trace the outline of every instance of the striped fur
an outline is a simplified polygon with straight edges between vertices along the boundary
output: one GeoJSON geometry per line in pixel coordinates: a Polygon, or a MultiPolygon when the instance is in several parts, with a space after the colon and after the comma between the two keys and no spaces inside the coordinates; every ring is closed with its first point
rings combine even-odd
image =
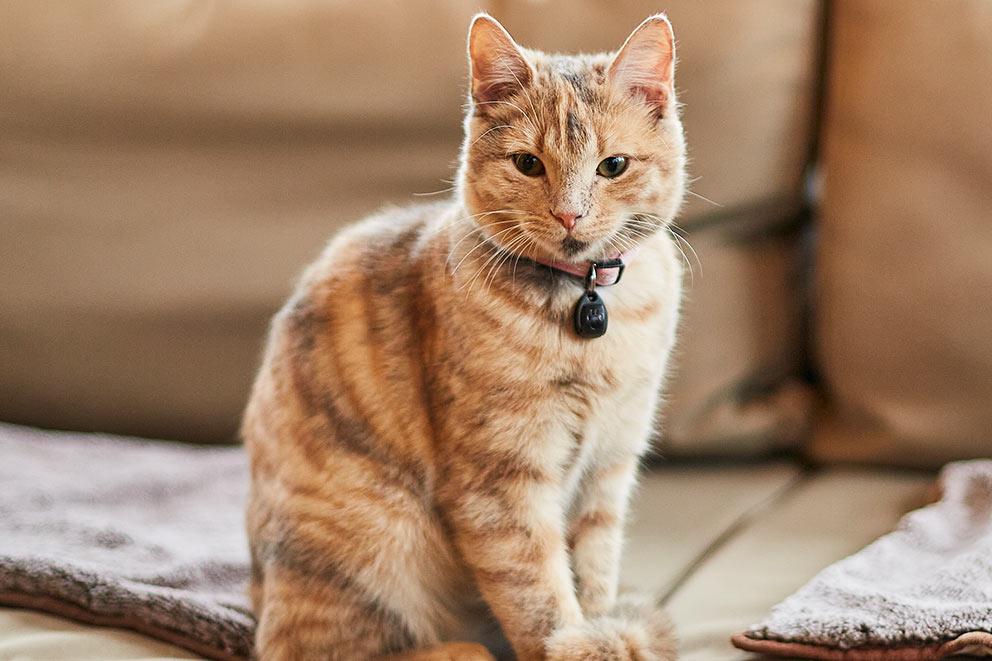
{"type": "Polygon", "coordinates": [[[463,641],[508,642],[518,659],[674,659],[671,635],[657,611],[618,602],[617,583],[623,521],[640,457],[645,453],[674,337],[680,299],[681,267],[665,229],[683,200],[685,150],[674,96],[672,37],[667,19],[653,16],[634,32],[618,55],[552,56],[522,49],[488,16],[474,20],[469,43],[473,85],[456,195],[448,202],[383,212],[341,232],[306,272],[291,299],[276,316],[241,428],[253,464],[248,523],[253,563],[252,594],[259,622],[255,652],[260,659],[491,659],[485,648],[463,641]],[[639,245],[621,285],[600,291],[610,310],[610,331],[597,340],[579,339],[569,321],[581,284],[533,262],[530,258],[597,259],[639,245]],[[547,169],[542,177],[524,177],[508,157],[522,150],[540,156],[547,169]],[[616,153],[631,157],[628,172],[609,180],[596,175],[597,162],[616,153]],[[580,207],[584,213],[570,236],[548,211],[558,203],[580,207]]]}

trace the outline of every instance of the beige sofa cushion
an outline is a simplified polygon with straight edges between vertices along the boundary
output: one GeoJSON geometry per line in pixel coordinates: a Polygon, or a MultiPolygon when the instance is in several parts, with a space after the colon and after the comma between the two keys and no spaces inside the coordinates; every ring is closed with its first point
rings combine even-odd
{"type": "Polygon", "coordinates": [[[801,303],[805,268],[798,227],[748,227],[738,219],[733,223],[701,228],[691,233],[693,250],[683,246],[690,275],[686,278],[684,311],[666,410],[661,425],[664,440],[659,449],[664,457],[766,455],[792,447],[807,435],[812,396],[809,389],[796,378],[801,369],[804,325],[801,303]]]}
{"type": "Polygon", "coordinates": [[[830,86],[824,150],[825,195],[819,245],[817,351],[828,392],[827,405],[812,450],[818,459],[939,466],[948,460],[992,455],[992,119],[992,4],[982,0],[879,2],[844,0],[834,4],[830,86]]]}
{"type": "MultiPolygon", "coordinates": [[[[501,17],[526,45],[563,50],[614,49],[643,17],[659,9],[655,2],[597,3],[443,1],[434,3],[328,3],[299,0],[277,3],[205,4],[75,0],[60,3],[12,2],[0,5],[0,68],[3,72],[3,101],[0,105],[0,347],[0,419],[57,427],[101,430],[198,440],[232,439],[269,318],[288,293],[293,279],[335,229],[386,203],[416,201],[415,193],[445,189],[457,154],[465,77],[464,40],[469,17],[481,6],[501,17]]],[[[731,226],[743,217],[784,218],[796,211],[809,134],[817,3],[812,0],[751,0],[702,8],[689,0],[676,0],[668,5],[678,30],[682,65],[680,72],[697,191],[723,205],[719,208],[692,197],[683,224],[689,229],[718,217],[731,226]]],[[[725,344],[724,329],[706,328],[685,336],[681,372],[691,385],[675,386],[680,409],[671,412],[675,445],[692,451],[691,437],[706,438],[707,451],[726,438],[724,421],[709,431],[697,428],[696,416],[729,385],[706,362],[707,348],[725,344]]],[[[724,250],[703,250],[714,264],[689,303],[688,315],[705,318],[731,289],[745,296],[767,276],[771,291],[788,292],[780,270],[750,267],[741,253],[720,264],[724,250]]],[[[734,374],[757,374],[767,365],[767,344],[752,324],[726,329],[735,347],[761,346],[752,360],[745,350],[734,357],[734,374]]],[[[791,297],[778,297],[761,307],[792,307],[791,297]]]]}

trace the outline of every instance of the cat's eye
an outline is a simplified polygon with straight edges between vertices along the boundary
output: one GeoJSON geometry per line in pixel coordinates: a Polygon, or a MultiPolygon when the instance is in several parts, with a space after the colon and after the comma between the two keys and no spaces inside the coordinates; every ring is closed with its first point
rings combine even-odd
{"type": "Polygon", "coordinates": [[[627,157],[621,156],[611,156],[601,161],[597,168],[597,173],[602,176],[608,178],[615,178],[624,172],[628,166],[628,161],[627,157]]]}
{"type": "Polygon", "coordinates": [[[544,164],[535,156],[528,153],[521,153],[513,156],[512,159],[516,168],[523,174],[527,176],[534,177],[538,176],[544,173],[544,164]]]}

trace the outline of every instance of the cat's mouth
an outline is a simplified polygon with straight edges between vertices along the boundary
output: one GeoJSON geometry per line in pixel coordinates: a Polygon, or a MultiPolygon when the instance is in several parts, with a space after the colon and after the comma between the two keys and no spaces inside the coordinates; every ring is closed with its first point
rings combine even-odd
{"type": "Polygon", "coordinates": [[[580,261],[592,259],[603,259],[608,254],[614,254],[619,251],[621,245],[634,244],[635,240],[629,238],[622,242],[611,241],[610,237],[616,235],[576,237],[574,233],[569,233],[564,236],[551,234],[545,231],[530,229],[524,229],[531,241],[525,243],[526,247],[522,252],[532,258],[536,256],[553,260],[580,261]]]}

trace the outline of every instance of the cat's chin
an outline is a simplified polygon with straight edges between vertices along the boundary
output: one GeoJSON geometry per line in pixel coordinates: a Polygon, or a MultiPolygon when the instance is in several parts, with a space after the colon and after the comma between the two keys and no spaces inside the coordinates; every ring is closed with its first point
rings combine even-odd
{"type": "Polygon", "coordinates": [[[557,254],[556,259],[570,262],[577,262],[600,261],[613,259],[619,257],[623,252],[616,247],[608,242],[578,242],[582,246],[566,246],[563,241],[562,249],[557,254]]]}
{"type": "Polygon", "coordinates": [[[561,242],[561,249],[565,256],[571,259],[576,257],[589,250],[589,243],[575,238],[570,235],[564,238],[561,242]]]}
{"type": "Polygon", "coordinates": [[[587,241],[570,236],[554,243],[543,241],[536,243],[524,256],[537,261],[576,262],[610,259],[617,256],[617,250],[609,246],[609,242],[597,241],[587,241]]]}

